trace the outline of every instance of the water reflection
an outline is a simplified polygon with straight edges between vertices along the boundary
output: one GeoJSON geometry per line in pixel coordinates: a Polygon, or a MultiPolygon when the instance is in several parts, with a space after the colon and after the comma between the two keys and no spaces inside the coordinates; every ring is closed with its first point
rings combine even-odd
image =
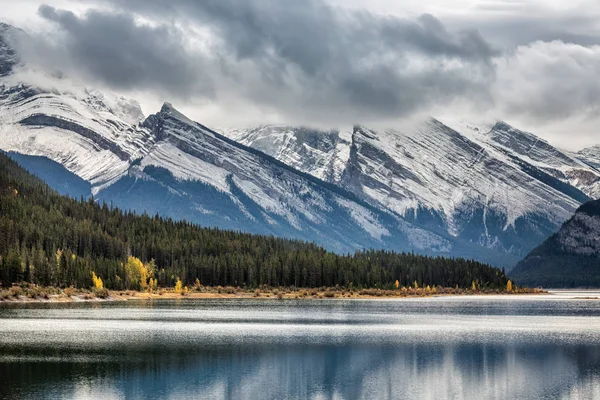
{"type": "Polygon", "coordinates": [[[505,398],[535,399],[544,398],[600,398],[600,302],[554,300],[541,306],[538,302],[499,299],[483,301],[469,299],[438,302],[251,302],[186,302],[175,308],[171,303],[128,305],[19,307],[0,310],[0,398],[274,398],[360,399],[367,398],[454,398],[458,399],[505,398]]]}

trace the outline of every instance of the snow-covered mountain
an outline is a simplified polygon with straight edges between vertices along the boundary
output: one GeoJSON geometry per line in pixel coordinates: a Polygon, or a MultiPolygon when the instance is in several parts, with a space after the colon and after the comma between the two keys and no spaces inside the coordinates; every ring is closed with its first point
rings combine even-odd
{"type": "Polygon", "coordinates": [[[327,131],[297,127],[277,125],[275,126],[265,126],[249,129],[231,129],[223,131],[224,135],[240,143],[258,150],[270,155],[292,167],[301,171],[306,172],[324,181],[335,183],[339,181],[344,171],[349,156],[352,134],[351,130],[345,131],[333,130],[327,131]]]}
{"type": "MultiPolygon", "coordinates": [[[[456,129],[476,141],[505,153],[511,160],[520,165],[524,162],[537,168],[565,183],[567,183],[583,192],[591,198],[600,198],[600,173],[597,165],[591,164],[585,160],[585,154],[589,155],[593,161],[593,148],[584,150],[575,154],[556,148],[544,140],[530,133],[519,130],[502,121],[486,126],[476,126],[464,123],[456,125],[456,129]]],[[[595,157],[598,159],[598,152],[595,157]]]]}
{"type": "MultiPolygon", "coordinates": [[[[600,144],[595,146],[591,147],[578,151],[576,155],[578,159],[596,169],[600,169],[600,144]]],[[[599,195],[594,197],[600,197],[599,195]]]]}
{"type": "Polygon", "coordinates": [[[600,196],[600,173],[593,164],[584,162],[580,157],[558,149],[532,134],[518,130],[503,122],[481,125],[465,123],[445,124],[433,118],[400,129],[376,131],[362,126],[354,126],[349,141],[345,135],[332,131],[328,147],[315,140],[306,140],[307,129],[288,127],[266,127],[222,131],[231,138],[272,155],[281,161],[345,189],[377,208],[388,211],[437,232],[445,232],[454,237],[502,252],[522,256],[556,230],[581,203],[600,196]]]}
{"type": "Polygon", "coordinates": [[[263,154],[244,147],[188,119],[166,103],[160,112],[137,124],[130,123],[138,113],[129,102],[103,95],[95,91],[72,92],[48,91],[8,80],[0,83],[0,149],[20,155],[14,155],[22,164],[43,177],[49,165],[25,156],[41,156],[58,164],[74,175],[90,184],[90,191],[96,198],[124,208],[198,222],[204,225],[298,238],[317,242],[337,251],[350,251],[365,247],[379,247],[453,254],[453,243],[447,239],[363,204],[342,191],[292,169],[263,154]]]}

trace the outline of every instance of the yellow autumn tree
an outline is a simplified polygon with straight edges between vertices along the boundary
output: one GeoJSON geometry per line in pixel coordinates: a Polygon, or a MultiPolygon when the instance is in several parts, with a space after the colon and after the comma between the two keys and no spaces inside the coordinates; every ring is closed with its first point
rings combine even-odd
{"type": "Polygon", "coordinates": [[[415,289],[419,289],[419,286],[417,281],[415,280],[413,283],[414,290],[415,289]]]}
{"type": "Polygon", "coordinates": [[[506,287],[506,291],[508,292],[512,292],[513,290],[513,286],[511,280],[508,280],[506,287]]]}
{"type": "Polygon", "coordinates": [[[477,289],[477,287],[475,281],[472,281],[471,289],[474,293],[477,289]]]}
{"type": "MultiPolygon", "coordinates": [[[[148,289],[149,281],[153,276],[155,267],[154,260],[151,260],[149,264],[144,265],[140,259],[130,256],[125,264],[126,278],[126,285],[130,288],[141,290],[145,290],[148,289]]],[[[156,285],[153,279],[153,284],[156,285]]]]}
{"type": "Polygon", "coordinates": [[[395,284],[396,289],[398,289],[400,284],[398,280],[397,281],[396,279],[395,284]]]}
{"type": "Polygon", "coordinates": [[[180,279],[181,278],[177,278],[175,288],[175,292],[177,293],[181,293],[182,291],[182,283],[180,279]]]}
{"type": "Polygon", "coordinates": [[[157,280],[152,278],[150,278],[148,282],[148,292],[151,293],[155,290],[157,289],[157,280]]]}
{"type": "Polygon", "coordinates": [[[103,283],[102,279],[95,274],[96,273],[92,271],[92,276],[93,284],[95,289],[103,289],[103,283]]]}

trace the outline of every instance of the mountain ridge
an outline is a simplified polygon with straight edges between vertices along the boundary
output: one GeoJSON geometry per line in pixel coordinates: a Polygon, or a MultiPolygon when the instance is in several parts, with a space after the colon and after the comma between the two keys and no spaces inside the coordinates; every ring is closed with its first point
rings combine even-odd
{"type": "Polygon", "coordinates": [[[568,221],[564,223],[558,231],[528,254],[522,261],[517,264],[511,273],[511,277],[521,284],[533,286],[556,287],[600,287],[600,199],[583,204],[568,221]]]}
{"type": "MultiPolygon", "coordinates": [[[[385,209],[438,233],[442,232],[477,243],[491,249],[496,248],[522,256],[554,232],[582,202],[590,200],[588,193],[593,194],[599,182],[600,174],[579,160],[540,141],[532,134],[517,130],[501,120],[486,127],[453,128],[434,118],[429,118],[407,132],[395,130],[376,131],[360,125],[354,126],[341,173],[338,178],[328,179],[338,186],[343,187],[374,206],[385,209]],[[563,170],[573,174],[587,174],[593,176],[592,184],[575,185],[573,181],[563,170]],[[532,158],[528,156],[536,143],[541,147],[532,158]],[[524,138],[525,142],[511,141],[511,137],[524,138]],[[522,237],[528,238],[522,246],[522,237]]],[[[302,163],[303,148],[312,145],[303,142],[301,136],[291,137],[302,128],[272,129],[265,126],[246,130],[226,130],[222,132],[249,146],[258,148],[307,173],[322,177],[322,171],[318,166],[326,164],[336,154],[322,154],[324,161],[302,163]],[[274,137],[273,132],[278,132],[285,140],[274,137]],[[269,132],[261,137],[260,132],[269,132]]]]}

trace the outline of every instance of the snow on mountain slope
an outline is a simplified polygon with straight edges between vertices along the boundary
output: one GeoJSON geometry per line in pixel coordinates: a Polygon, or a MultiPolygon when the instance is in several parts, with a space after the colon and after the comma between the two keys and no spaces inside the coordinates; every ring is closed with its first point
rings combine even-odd
{"type": "Polygon", "coordinates": [[[526,232],[541,239],[552,231],[547,226],[557,227],[578,206],[578,201],[558,191],[537,179],[531,179],[531,175],[462,135],[434,119],[430,119],[408,132],[392,130],[376,132],[358,126],[353,136],[353,146],[348,167],[341,182],[343,186],[383,207],[404,216],[413,215],[414,220],[434,218],[454,236],[472,240],[484,246],[518,254],[526,250],[518,238],[521,234],[526,232]]]}
{"type": "MultiPolygon", "coordinates": [[[[133,166],[132,174],[161,181],[150,173],[148,177],[148,167],[165,169],[178,180],[192,184],[199,182],[216,190],[238,208],[241,227],[253,224],[274,232],[284,231],[308,240],[315,236],[327,238],[331,245],[337,241],[337,250],[359,248],[367,235],[370,243],[388,248],[405,249],[413,248],[428,251],[451,251],[451,243],[446,239],[425,230],[412,226],[403,220],[369,208],[356,202],[343,193],[325,187],[324,183],[299,173],[291,168],[226,138],[202,125],[190,120],[166,103],[158,114],[151,115],[142,125],[150,130],[157,141],[149,153],[133,166]],[[353,235],[345,235],[345,229],[350,229],[353,235]]],[[[212,206],[197,195],[193,200],[195,209],[206,211],[212,206]]],[[[180,194],[185,195],[186,188],[180,194]]]]}
{"type": "MultiPolygon", "coordinates": [[[[578,159],[590,166],[600,171],[600,145],[596,145],[579,151],[575,155],[578,159]]],[[[598,199],[600,196],[596,196],[598,199]]]]}
{"type": "Polygon", "coordinates": [[[499,151],[514,161],[521,161],[540,169],[546,173],[582,191],[591,198],[600,198],[600,169],[582,160],[579,155],[558,149],[542,139],[530,133],[516,129],[504,122],[500,121],[494,124],[478,126],[468,123],[447,124],[476,142],[499,151]]]}
{"type": "Polygon", "coordinates": [[[0,133],[2,137],[0,148],[5,151],[13,151],[28,155],[45,156],[65,166],[70,171],[93,184],[95,193],[104,186],[116,180],[126,172],[132,160],[142,157],[153,144],[153,138],[148,131],[141,128],[136,124],[143,118],[141,110],[136,102],[114,95],[109,95],[72,85],[67,81],[45,77],[46,87],[31,86],[23,81],[32,78],[31,73],[16,73],[0,79],[0,133]]]}
{"type": "Polygon", "coordinates": [[[142,212],[156,212],[209,225],[314,240],[338,251],[350,251],[365,247],[381,247],[402,250],[415,249],[433,253],[450,251],[452,247],[448,240],[395,218],[376,213],[341,194],[337,194],[302,176],[290,168],[276,164],[226,139],[185,117],[168,104],[157,114],[150,117],[142,124],[131,124],[140,114],[132,104],[117,97],[107,101],[107,96],[95,91],[49,91],[20,82],[21,76],[12,75],[0,83],[0,149],[31,156],[43,156],[62,165],[69,171],[92,184],[92,191],[99,199],[142,212]],[[168,171],[176,180],[162,179],[156,169],[168,171]],[[157,203],[149,202],[145,196],[154,196],[157,203]]]}
{"type": "Polygon", "coordinates": [[[231,129],[221,131],[224,135],[244,145],[254,148],[274,157],[299,170],[310,174],[322,180],[329,182],[337,182],[341,177],[349,156],[351,136],[351,131],[340,131],[336,130],[324,131],[301,127],[295,127],[274,125],[248,129],[231,129]]]}
{"type": "Polygon", "coordinates": [[[350,141],[337,141],[334,151],[323,147],[316,157],[304,149],[317,147],[297,133],[301,128],[264,127],[243,130],[223,131],[231,138],[247,144],[305,172],[350,191],[379,209],[390,211],[436,231],[446,231],[452,235],[478,244],[484,247],[519,255],[523,255],[556,229],[579,205],[593,196],[600,196],[600,173],[592,167],[566,152],[562,152],[531,134],[516,129],[502,122],[486,125],[461,123],[453,124],[454,129],[433,119],[403,129],[376,131],[360,126],[355,127],[350,141]],[[330,160],[335,160],[337,174],[323,173],[321,166],[331,164],[330,160]]]}

